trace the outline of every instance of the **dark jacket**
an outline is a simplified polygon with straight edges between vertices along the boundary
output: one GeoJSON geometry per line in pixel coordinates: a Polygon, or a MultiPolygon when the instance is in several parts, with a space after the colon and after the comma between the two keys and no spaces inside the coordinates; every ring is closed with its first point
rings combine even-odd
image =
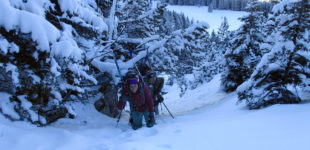
{"type": "Polygon", "coordinates": [[[141,85],[143,84],[139,83],[138,91],[135,93],[133,93],[130,91],[129,84],[126,84],[121,93],[122,94],[119,101],[117,105],[118,109],[122,110],[125,106],[127,101],[129,102],[131,111],[146,112],[144,111],[154,112],[153,103],[154,105],[153,98],[148,87],[144,85],[142,90],[141,85]],[[144,90],[144,95],[143,93],[144,90]]]}
{"type": "Polygon", "coordinates": [[[153,97],[154,97],[160,94],[161,91],[163,87],[164,83],[164,78],[160,77],[157,77],[155,83],[153,84],[148,83],[149,86],[153,86],[152,87],[151,93],[153,97]]]}

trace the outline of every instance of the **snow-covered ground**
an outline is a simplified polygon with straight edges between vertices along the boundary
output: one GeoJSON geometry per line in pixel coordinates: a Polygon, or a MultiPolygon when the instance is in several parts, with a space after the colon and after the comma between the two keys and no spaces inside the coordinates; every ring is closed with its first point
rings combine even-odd
{"type": "Polygon", "coordinates": [[[182,13],[186,16],[191,20],[192,19],[195,21],[202,21],[206,22],[210,25],[209,32],[212,32],[212,30],[217,31],[220,26],[222,22],[224,17],[226,17],[230,26],[228,30],[235,30],[239,28],[242,23],[238,18],[242,17],[248,14],[246,13],[248,12],[241,11],[221,10],[215,10],[211,13],[208,12],[208,6],[199,6],[201,7],[193,6],[184,6],[168,5],[167,8],[168,10],[177,12],[178,13],[182,13]]]}
{"type": "MultiPolygon", "coordinates": [[[[179,98],[178,86],[165,87],[169,94],[164,95],[165,103],[176,118],[172,119],[164,107],[160,108],[161,114],[156,117],[157,124],[152,128],[148,128],[144,127],[136,131],[132,130],[128,123],[128,112],[124,112],[118,127],[116,129],[116,119],[110,118],[96,111],[93,104],[95,100],[90,100],[89,104],[71,103],[78,116],[74,119],[61,119],[49,126],[45,127],[38,127],[26,122],[12,122],[8,120],[2,115],[0,115],[0,150],[203,150],[207,149],[212,150],[310,150],[310,103],[289,105],[276,105],[258,110],[248,110],[241,104],[236,106],[237,96],[235,93],[227,94],[220,90],[220,74],[210,82],[201,86],[195,90],[189,91],[181,98],[179,98]]],[[[204,21],[210,24],[212,30],[217,30],[221,23],[223,16],[227,16],[228,21],[231,27],[230,30],[234,30],[238,28],[241,23],[237,18],[247,14],[243,12],[216,10],[212,13],[207,13],[207,7],[175,6],[168,6],[168,9],[178,12],[183,12],[186,16],[193,17],[200,21],[204,21]]],[[[8,96],[0,92],[0,105],[8,102],[3,100],[8,96]]],[[[4,8],[10,8],[5,2],[4,8]]]]}
{"type": "Polygon", "coordinates": [[[163,113],[157,117],[157,125],[152,128],[148,128],[144,127],[136,131],[132,130],[128,124],[128,115],[124,115],[121,120],[117,129],[116,126],[116,119],[109,118],[97,112],[92,104],[83,105],[79,104],[73,104],[75,111],[79,114],[75,120],[65,119],[60,120],[48,127],[37,127],[25,122],[13,122],[9,121],[0,114],[0,149],[3,150],[203,150],[207,149],[212,150],[304,150],[310,150],[310,108],[310,104],[276,105],[259,110],[248,110],[242,105],[236,105],[237,97],[235,93],[225,94],[219,90],[220,79],[218,75],[212,81],[207,84],[201,86],[195,90],[188,92],[183,98],[176,98],[174,90],[175,86],[166,89],[171,92],[165,95],[165,102],[176,118],[172,119],[164,109],[163,113]]]}

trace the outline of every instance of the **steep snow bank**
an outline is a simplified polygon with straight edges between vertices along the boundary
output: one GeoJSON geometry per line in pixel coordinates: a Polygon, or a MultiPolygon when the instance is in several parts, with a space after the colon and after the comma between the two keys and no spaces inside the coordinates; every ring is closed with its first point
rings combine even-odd
{"type": "MultiPolygon", "coordinates": [[[[191,91],[186,92],[186,94],[182,96],[182,98],[179,97],[180,92],[179,91],[179,87],[174,86],[172,87],[166,87],[169,94],[163,96],[166,100],[165,102],[170,110],[174,113],[177,114],[181,114],[192,111],[193,110],[198,109],[207,105],[216,103],[217,102],[224,98],[224,97],[228,95],[226,93],[221,91],[220,88],[220,80],[221,76],[217,75],[207,84],[205,84],[191,91]]],[[[168,113],[164,107],[163,109],[165,110],[161,113],[164,113],[168,115],[168,113]]]]}

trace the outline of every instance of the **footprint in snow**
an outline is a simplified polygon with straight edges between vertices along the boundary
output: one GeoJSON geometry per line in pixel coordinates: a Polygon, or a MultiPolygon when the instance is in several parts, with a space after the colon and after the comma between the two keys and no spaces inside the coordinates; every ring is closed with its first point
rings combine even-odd
{"type": "Polygon", "coordinates": [[[145,130],[145,132],[143,134],[148,137],[157,135],[158,134],[158,130],[153,128],[148,128],[148,130],[145,130]]]}
{"type": "Polygon", "coordinates": [[[160,148],[163,148],[172,149],[172,146],[168,144],[163,144],[165,145],[159,145],[160,148]]]}
{"type": "Polygon", "coordinates": [[[173,132],[177,134],[178,134],[182,132],[182,131],[178,129],[173,132]]]}

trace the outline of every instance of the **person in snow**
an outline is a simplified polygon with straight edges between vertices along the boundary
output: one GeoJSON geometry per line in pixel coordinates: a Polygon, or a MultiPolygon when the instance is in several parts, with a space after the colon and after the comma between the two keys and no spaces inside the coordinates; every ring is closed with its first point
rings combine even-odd
{"type": "Polygon", "coordinates": [[[147,83],[151,91],[152,96],[154,100],[154,110],[156,115],[158,115],[159,114],[158,105],[163,102],[164,99],[161,94],[161,91],[163,87],[164,83],[164,78],[160,77],[157,77],[156,72],[152,71],[148,71],[146,75],[147,83]]]}
{"type": "Polygon", "coordinates": [[[150,63],[149,61],[145,61],[145,62],[138,65],[138,68],[142,76],[144,76],[148,73],[147,72],[151,70],[150,63]]]}
{"type": "Polygon", "coordinates": [[[122,90],[121,95],[119,101],[117,105],[118,109],[121,110],[125,108],[126,102],[129,102],[130,108],[130,113],[132,120],[131,125],[134,130],[141,128],[143,124],[142,125],[143,117],[144,117],[146,124],[147,127],[152,127],[155,123],[153,101],[149,88],[141,83],[140,82],[139,78],[135,72],[131,71],[126,74],[126,76],[127,80],[122,90]]]}

